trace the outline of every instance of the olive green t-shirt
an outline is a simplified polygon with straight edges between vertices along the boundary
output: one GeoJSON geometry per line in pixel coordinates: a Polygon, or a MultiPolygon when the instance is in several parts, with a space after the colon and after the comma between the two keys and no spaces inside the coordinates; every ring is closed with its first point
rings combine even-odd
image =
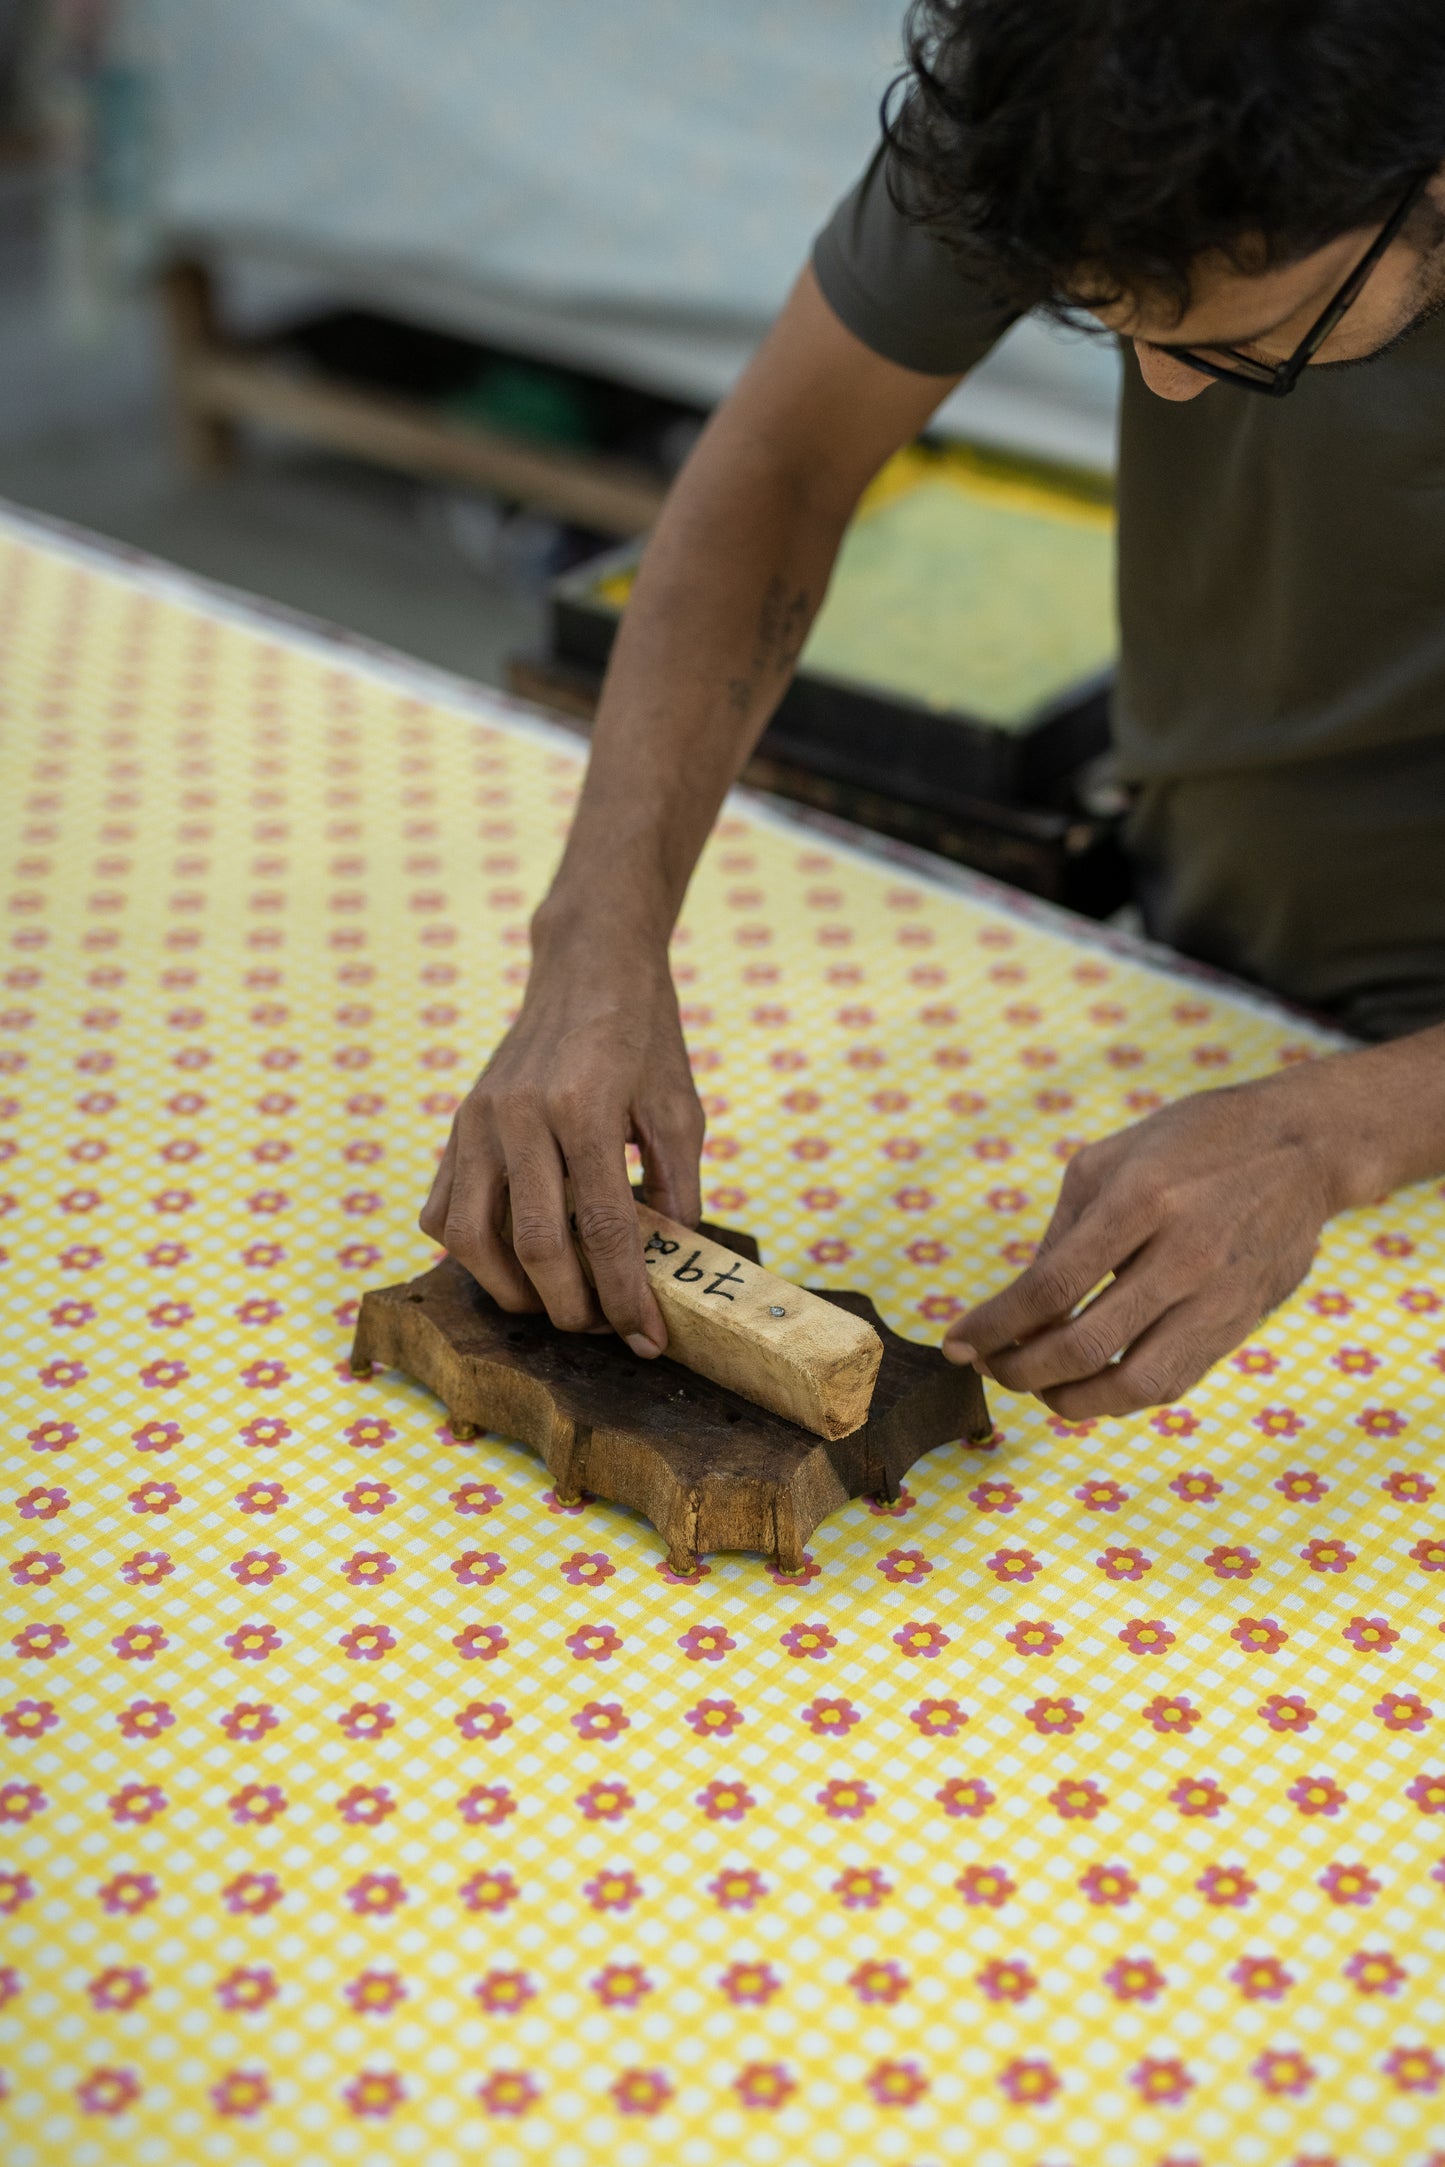
{"type": "MultiPolygon", "coordinates": [[[[1125,341],[1118,472],[1120,660],[1113,729],[1121,772],[1137,789],[1133,828],[1152,931],[1375,1037],[1445,1017],[1445,312],[1366,363],[1311,367],[1283,401],[1221,385],[1180,404],[1150,394],[1125,341]]],[[[888,199],[881,151],[816,240],[813,265],[826,299],[844,324],[874,351],[903,366],[938,375],[965,372],[985,355],[1013,320],[971,284],[941,240],[906,219],[888,199]]]]}

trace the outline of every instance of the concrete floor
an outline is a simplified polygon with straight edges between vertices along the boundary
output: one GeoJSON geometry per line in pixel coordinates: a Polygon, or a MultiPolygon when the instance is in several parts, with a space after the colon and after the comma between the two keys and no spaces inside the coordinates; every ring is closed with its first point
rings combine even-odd
{"type": "Polygon", "coordinates": [[[82,332],[61,322],[65,312],[49,287],[37,196],[23,175],[0,176],[0,499],[60,517],[240,589],[277,600],[484,682],[503,683],[507,655],[540,643],[544,615],[541,576],[536,570],[494,568],[487,559],[488,506],[370,468],[271,442],[254,444],[239,472],[220,481],[197,481],[180,467],[170,441],[164,363],[154,314],[145,301],[119,306],[82,332]]]}

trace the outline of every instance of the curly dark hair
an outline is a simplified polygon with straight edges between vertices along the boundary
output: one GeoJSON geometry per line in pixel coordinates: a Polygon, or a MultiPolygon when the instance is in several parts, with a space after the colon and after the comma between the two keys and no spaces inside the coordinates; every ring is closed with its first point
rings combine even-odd
{"type": "MultiPolygon", "coordinates": [[[[1195,259],[1214,250],[1245,271],[1296,260],[1344,233],[1384,219],[1414,176],[1445,162],[1445,0],[911,0],[905,27],[907,64],[883,101],[889,187],[901,211],[936,232],[999,301],[1077,321],[1081,307],[1151,295],[1185,314],[1195,259]]],[[[1415,232],[1438,240],[1442,224],[1425,198],[1415,232]]]]}

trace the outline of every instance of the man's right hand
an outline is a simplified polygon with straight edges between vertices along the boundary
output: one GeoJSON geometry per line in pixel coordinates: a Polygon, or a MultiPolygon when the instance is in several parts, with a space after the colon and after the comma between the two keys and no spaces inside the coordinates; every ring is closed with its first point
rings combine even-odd
{"type": "Polygon", "coordinates": [[[501,1307],[512,1312],[544,1310],[564,1331],[617,1330],[640,1357],[665,1351],[667,1332],[647,1279],[625,1154],[629,1141],[641,1149],[645,1200],[665,1215],[693,1225],[700,1214],[699,1164],[705,1118],[690,1073],[665,949],[627,957],[625,973],[591,955],[535,966],[522,1011],[455,1115],[437,1175],[420,1218],[421,1228],[469,1270],[501,1307]],[[577,1232],[594,1284],[589,1286],[567,1220],[563,1181],[571,1182],[577,1232]]]}

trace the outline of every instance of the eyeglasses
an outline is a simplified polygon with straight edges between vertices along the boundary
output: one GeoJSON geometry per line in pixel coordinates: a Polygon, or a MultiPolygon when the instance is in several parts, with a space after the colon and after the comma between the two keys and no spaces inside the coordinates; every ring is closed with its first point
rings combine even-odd
{"type": "Polygon", "coordinates": [[[1146,342],[1209,378],[1278,399],[1292,392],[1301,374],[1356,299],[1369,275],[1398,233],[1433,174],[1429,170],[1415,179],[1379,234],[1293,352],[1281,362],[1262,361],[1230,346],[1214,350],[1224,358],[1216,361],[1193,349],[1151,341],[1146,342]]]}

